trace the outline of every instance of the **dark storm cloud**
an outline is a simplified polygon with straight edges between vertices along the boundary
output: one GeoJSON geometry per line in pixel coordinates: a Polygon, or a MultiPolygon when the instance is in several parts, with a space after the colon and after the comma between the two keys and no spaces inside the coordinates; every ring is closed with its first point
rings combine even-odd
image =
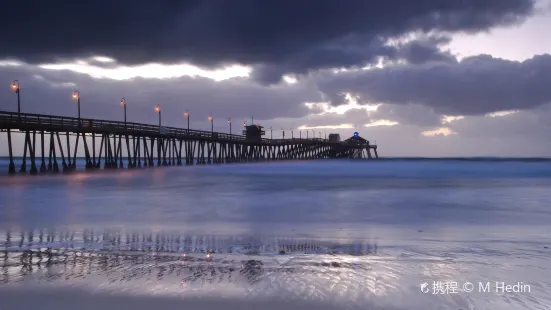
{"type": "Polygon", "coordinates": [[[448,43],[452,40],[449,38],[429,38],[426,40],[415,40],[402,45],[397,51],[397,57],[406,60],[411,64],[421,64],[435,61],[453,63],[457,62],[456,57],[449,52],[444,52],[438,47],[444,43],[448,43]]]}
{"type": "Polygon", "coordinates": [[[551,55],[545,54],[521,62],[499,59],[484,55],[467,58],[457,63],[434,63],[416,66],[408,65],[389,66],[382,69],[341,73],[320,78],[319,85],[321,90],[327,94],[329,98],[337,98],[336,94],[348,92],[358,96],[364,101],[375,103],[407,104],[411,103],[420,104],[431,108],[439,114],[450,115],[478,115],[497,111],[535,108],[551,101],[551,88],[549,84],[551,77],[551,55]]]}
{"type": "MultiPolygon", "coordinates": [[[[276,63],[265,63],[257,65],[253,68],[252,78],[263,84],[277,84],[285,73],[305,74],[312,69],[347,68],[361,65],[376,64],[380,56],[384,55],[389,58],[394,59],[398,56],[398,46],[386,46],[382,38],[370,39],[362,38],[366,40],[365,44],[359,36],[350,36],[321,45],[309,47],[305,47],[300,51],[285,59],[281,59],[276,63]]],[[[410,55],[402,55],[406,57],[410,55]]]]}
{"type": "MultiPolygon", "coordinates": [[[[396,48],[382,47],[383,40],[415,31],[459,31],[474,32],[519,21],[534,12],[534,0],[371,0],[316,0],[235,0],[231,1],[217,0],[168,0],[164,1],[134,0],[57,1],[19,0],[3,3],[0,15],[0,27],[3,31],[0,57],[18,57],[28,62],[53,61],[59,57],[85,57],[93,54],[114,57],[122,63],[173,62],[186,60],[203,66],[231,62],[261,66],[257,75],[265,83],[277,81],[280,73],[304,72],[311,69],[360,65],[372,62],[376,56],[399,57],[396,48]]],[[[427,50],[427,46],[410,46],[409,55],[415,55],[421,49],[427,50]]],[[[410,57],[413,62],[424,61],[423,57],[410,57]]]]}
{"type": "Polygon", "coordinates": [[[394,121],[406,125],[412,125],[424,128],[432,126],[440,126],[442,122],[442,116],[434,111],[432,108],[428,108],[420,105],[410,104],[403,105],[383,104],[377,108],[377,110],[370,113],[372,121],[383,119],[384,120],[394,121]]]}

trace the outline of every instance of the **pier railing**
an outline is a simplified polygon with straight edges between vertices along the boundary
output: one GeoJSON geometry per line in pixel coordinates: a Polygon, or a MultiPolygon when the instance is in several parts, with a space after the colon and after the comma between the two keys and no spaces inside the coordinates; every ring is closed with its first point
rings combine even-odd
{"type": "MultiPolygon", "coordinates": [[[[21,129],[32,129],[54,131],[58,130],[65,131],[92,133],[137,134],[154,136],[183,137],[197,139],[204,139],[208,140],[212,139],[236,142],[248,142],[245,136],[241,135],[190,129],[156,125],[128,122],[115,121],[96,119],[59,116],[39,114],[23,113],[20,114],[13,112],[0,111],[0,128],[21,129]]],[[[323,142],[331,144],[336,142],[329,142],[325,139],[317,138],[303,139],[305,138],[271,139],[264,138],[260,141],[254,141],[264,144],[279,144],[293,142],[301,143],[314,142],[318,143],[323,142]]]]}

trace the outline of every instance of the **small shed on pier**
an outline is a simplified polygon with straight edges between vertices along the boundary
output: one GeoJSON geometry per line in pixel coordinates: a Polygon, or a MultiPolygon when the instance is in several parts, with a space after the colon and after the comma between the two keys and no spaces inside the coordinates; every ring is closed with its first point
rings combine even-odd
{"type": "Polygon", "coordinates": [[[329,142],[341,142],[340,135],[337,133],[330,133],[328,137],[329,142]]]}
{"type": "Polygon", "coordinates": [[[245,128],[243,131],[243,135],[247,136],[246,137],[246,141],[255,142],[261,142],[262,140],[262,136],[265,135],[265,131],[262,129],[265,127],[258,125],[253,124],[251,125],[245,126],[245,128]]]}

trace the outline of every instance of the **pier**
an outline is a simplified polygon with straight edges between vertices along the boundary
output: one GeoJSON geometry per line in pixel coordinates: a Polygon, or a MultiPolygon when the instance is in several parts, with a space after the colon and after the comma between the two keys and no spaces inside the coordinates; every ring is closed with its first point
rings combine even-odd
{"type": "Polygon", "coordinates": [[[241,135],[188,129],[149,124],[37,114],[0,111],[0,134],[6,134],[9,157],[8,174],[25,173],[33,175],[50,173],[69,172],[76,170],[77,150],[84,150],[86,170],[135,168],[233,163],[284,160],[306,160],[336,158],[378,158],[377,147],[355,133],[353,137],[343,141],[339,139],[307,138],[268,139],[263,137],[265,133],[262,126],[253,124],[246,126],[241,135]],[[16,164],[12,140],[15,133],[24,135],[24,143],[21,162],[16,164]],[[70,135],[74,141],[71,146],[70,135]]]}

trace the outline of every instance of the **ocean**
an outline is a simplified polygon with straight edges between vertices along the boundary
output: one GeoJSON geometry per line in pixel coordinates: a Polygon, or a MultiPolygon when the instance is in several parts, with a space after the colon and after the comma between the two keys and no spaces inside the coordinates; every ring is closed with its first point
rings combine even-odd
{"type": "Polygon", "coordinates": [[[80,170],[70,174],[35,176],[7,176],[7,161],[4,157],[0,162],[0,202],[0,309],[149,309],[340,309],[455,309],[551,309],[551,159],[407,159],[295,161],[153,168],[134,170],[85,172],[80,170]]]}

